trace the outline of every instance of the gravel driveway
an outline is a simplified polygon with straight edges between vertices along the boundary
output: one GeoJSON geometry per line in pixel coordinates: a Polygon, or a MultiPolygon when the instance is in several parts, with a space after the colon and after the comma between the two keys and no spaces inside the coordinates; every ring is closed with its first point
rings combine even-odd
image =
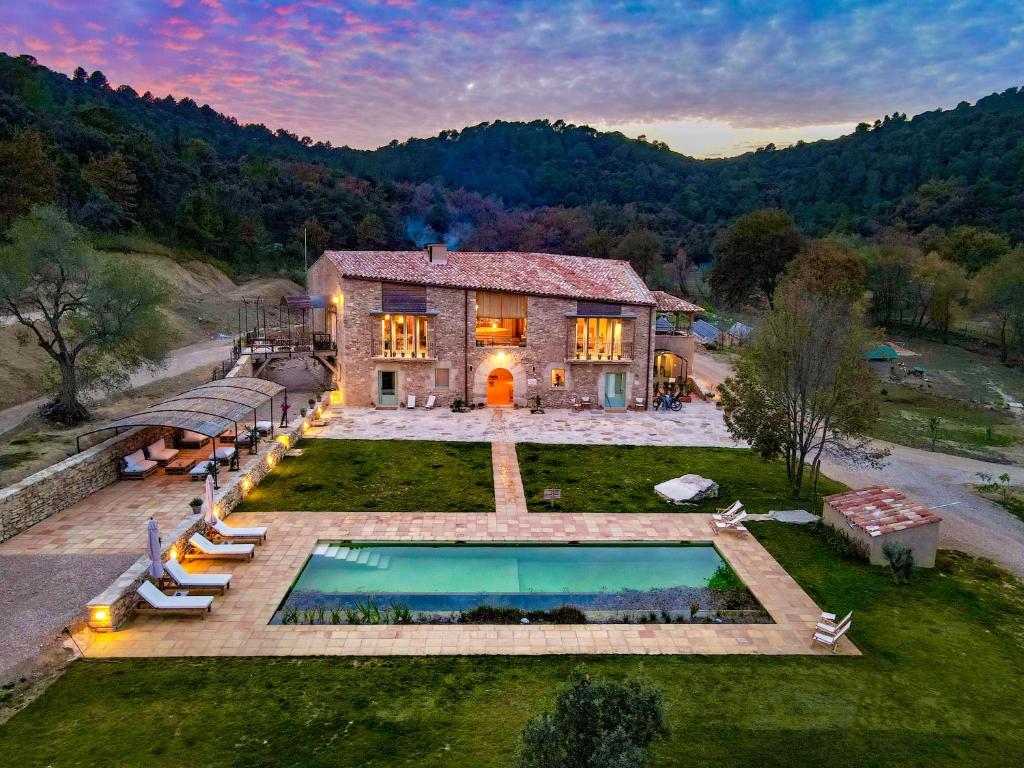
{"type": "Polygon", "coordinates": [[[830,460],[823,461],[823,469],[826,474],[851,486],[861,486],[880,483],[892,486],[938,511],[943,517],[941,547],[953,548],[989,558],[1024,578],[1024,522],[996,504],[978,495],[966,484],[978,482],[977,472],[989,473],[995,478],[1007,471],[1016,485],[1024,484],[1024,468],[985,462],[886,443],[881,443],[893,451],[882,470],[853,467],[830,460]]]}

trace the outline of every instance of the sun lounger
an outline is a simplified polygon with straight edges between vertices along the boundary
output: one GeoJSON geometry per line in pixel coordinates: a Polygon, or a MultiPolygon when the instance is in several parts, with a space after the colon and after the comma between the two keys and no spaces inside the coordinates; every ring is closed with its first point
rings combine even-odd
{"type": "Polygon", "coordinates": [[[711,516],[714,520],[724,522],[730,520],[743,511],[743,504],[738,500],[727,508],[719,508],[716,513],[711,516]]]}
{"type": "Polygon", "coordinates": [[[142,449],[140,449],[122,458],[123,464],[122,477],[125,479],[143,479],[156,472],[159,464],[155,461],[146,459],[142,449]]]}
{"type": "Polygon", "coordinates": [[[210,438],[204,435],[187,430],[183,430],[179,440],[179,446],[186,448],[193,448],[198,449],[210,442],[210,438]]]}
{"type": "Polygon", "coordinates": [[[427,401],[424,407],[429,410],[434,408],[436,403],[436,395],[431,395],[427,397],[427,401]]]}
{"type": "Polygon", "coordinates": [[[273,430],[273,423],[270,421],[257,421],[255,426],[260,435],[264,436],[272,434],[273,430]]]}
{"type": "Polygon", "coordinates": [[[254,544],[215,544],[201,534],[197,533],[191,536],[189,540],[192,549],[185,556],[191,559],[238,559],[249,560],[254,557],[254,544]]]}
{"type": "Polygon", "coordinates": [[[165,439],[161,439],[150,444],[145,451],[149,459],[157,462],[158,464],[163,465],[177,457],[179,453],[178,449],[171,448],[167,447],[165,439]]]}
{"type": "Polygon", "coordinates": [[[136,612],[140,613],[163,614],[185,614],[205,616],[211,609],[213,597],[209,596],[186,596],[166,595],[153,582],[145,581],[137,588],[137,593],[145,602],[136,607],[136,612]]]}
{"type": "Polygon", "coordinates": [[[190,478],[193,480],[205,480],[206,476],[210,474],[213,462],[211,461],[199,461],[189,472],[190,478]]]}
{"type": "Polygon", "coordinates": [[[409,395],[407,399],[407,409],[415,409],[416,405],[416,395],[409,395]]]}
{"type": "Polygon", "coordinates": [[[839,622],[835,622],[835,615],[823,613],[816,625],[816,632],[830,633],[833,634],[845,625],[851,622],[852,618],[852,610],[839,622]]]}
{"type": "Polygon", "coordinates": [[[208,461],[218,460],[223,465],[227,465],[234,455],[237,449],[233,446],[225,446],[223,447],[218,447],[208,455],[208,461]]]}
{"type": "Polygon", "coordinates": [[[232,540],[236,543],[242,543],[246,542],[258,544],[262,544],[266,540],[267,528],[262,526],[246,527],[232,527],[222,520],[218,519],[212,528],[219,537],[232,540]]]}
{"type": "Polygon", "coordinates": [[[746,533],[747,529],[740,523],[747,517],[747,513],[743,511],[728,520],[718,520],[710,519],[709,523],[715,535],[723,531],[735,531],[741,533],[746,533]]]}
{"type": "Polygon", "coordinates": [[[191,573],[185,570],[180,563],[172,559],[163,564],[168,580],[179,588],[186,589],[191,592],[223,594],[225,590],[229,588],[232,574],[191,573]]]}
{"type": "Polygon", "coordinates": [[[830,648],[834,653],[838,651],[838,645],[840,640],[848,631],[852,624],[852,611],[838,624],[832,627],[826,626],[819,623],[816,627],[812,637],[812,642],[824,645],[830,648]]]}

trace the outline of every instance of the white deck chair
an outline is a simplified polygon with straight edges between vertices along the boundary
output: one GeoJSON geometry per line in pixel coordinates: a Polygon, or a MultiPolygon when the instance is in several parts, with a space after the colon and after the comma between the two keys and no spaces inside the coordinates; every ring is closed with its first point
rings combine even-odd
{"type": "Polygon", "coordinates": [[[186,571],[177,560],[172,559],[163,563],[165,572],[171,581],[180,588],[198,592],[214,592],[221,594],[230,587],[232,574],[191,573],[186,571]]]}
{"type": "Polygon", "coordinates": [[[268,527],[259,526],[249,527],[232,527],[222,520],[218,518],[212,528],[219,536],[228,539],[240,540],[245,539],[258,544],[262,543],[266,539],[268,527]]]}
{"type": "Polygon", "coordinates": [[[741,523],[747,517],[747,513],[743,511],[728,520],[722,521],[711,519],[709,523],[715,535],[723,531],[734,531],[746,534],[747,530],[741,523]]]}
{"type": "Polygon", "coordinates": [[[848,631],[852,624],[851,618],[852,613],[841,622],[833,628],[834,631],[822,631],[820,623],[813,634],[812,641],[816,643],[821,644],[831,649],[833,653],[838,652],[838,645],[840,640],[848,631]]]}
{"type": "Polygon", "coordinates": [[[712,518],[717,521],[728,521],[743,511],[743,505],[741,501],[737,500],[730,507],[718,509],[716,514],[712,514],[712,518]]]}
{"type": "Polygon", "coordinates": [[[833,634],[846,624],[850,623],[852,619],[852,610],[839,622],[835,622],[835,614],[828,614],[823,612],[818,622],[817,622],[815,631],[818,632],[833,634]]]}
{"type": "Polygon", "coordinates": [[[187,559],[240,559],[249,560],[253,558],[255,549],[254,545],[250,543],[242,544],[215,544],[201,534],[197,533],[190,537],[189,542],[194,550],[186,554],[187,559]]]}
{"type": "Polygon", "coordinates": [[[424,408],[429,410],[434,408],[436,403],[436,396],[432,394],[428,396],[426,403],[424,408]]]}
{"type": "Polygon", "coordinates": [[[153,582],[145,581],[137,588],[137,593],[146,604],[136,608],[136,612],[143,613],[158,613],[162,614],[173,613],[195,614],[204,616],[210,611],[213,600],[212,596],[183,596],[165,595],[153,582]]]}
{"type": "Polygon", "coordinates": [[[416,405],[416,395],[408,395],[407,402],[407,409],[415,409],[416,405]]]}

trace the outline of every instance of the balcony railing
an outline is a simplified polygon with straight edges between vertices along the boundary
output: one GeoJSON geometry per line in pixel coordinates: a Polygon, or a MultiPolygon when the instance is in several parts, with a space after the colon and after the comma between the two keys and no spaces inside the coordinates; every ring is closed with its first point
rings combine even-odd
{"type": "Polygon", "coordinates": [[[520,337],[502,336],[478,336],[475,337],[475,342],[477,347],[503,346],[510,347],[527,347],[527,340],[525,336],[520,337]]]}
{"type": "Polygon", "coordinates": [[[385,346],[381,340],[372,340],[372,356],[379,358],[417,360],[428,360],[433,359],[430,349],[421,347],[418,351],[413,349],[405,349],[401,348],[393,349],[389,345],[385,346]]]}
{"type": "Polygon", "coordinates": [[[566,359],[576,361],[599,362],[630,362],[633,357],[633,341],[622,341],[617,348],[613,348],[609,345],[582,348],[577,346],[574,339],[570,339],[567,348],[566,359]]]}

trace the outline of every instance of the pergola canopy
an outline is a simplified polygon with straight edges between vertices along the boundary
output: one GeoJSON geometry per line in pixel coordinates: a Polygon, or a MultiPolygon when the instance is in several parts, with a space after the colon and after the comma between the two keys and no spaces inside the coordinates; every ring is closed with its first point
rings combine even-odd
{"type": "Polygon", "coordinates": [[[296,311],[309,309],[313,308],[318,309],[322,309],[328,306],[330,302],[328,295],[318,294],[290,294],[282,297],[280,303],[286,307],[289,311],[296,311]]]}
{"type": "Polygon", "coordinates": [[[160,426],[184,429],[210,437],[215,437],[239,422],[255,421],[256,409],[284,390],[284,386],[276,383],[251,377],[235,377],[202,384],[162,402],[78,436],[78,438],[104,430],[135,427],[160,426]]]}

